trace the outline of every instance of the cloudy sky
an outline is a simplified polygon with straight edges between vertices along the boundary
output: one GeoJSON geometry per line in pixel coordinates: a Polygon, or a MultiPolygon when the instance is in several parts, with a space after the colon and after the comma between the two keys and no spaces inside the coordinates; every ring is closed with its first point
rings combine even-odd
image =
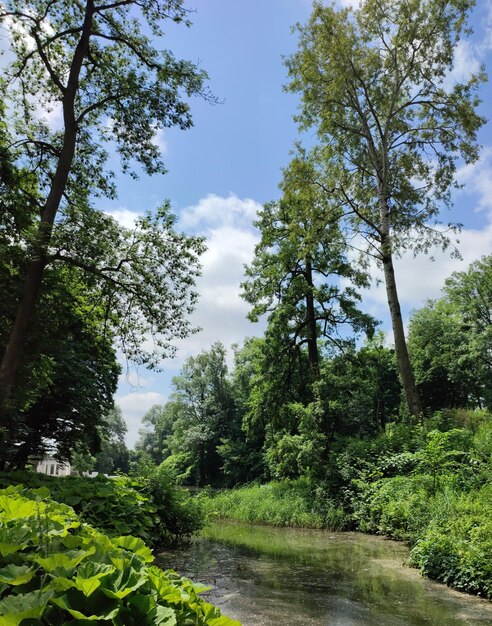
{"type": "MultiPolygon", "coordinates": [[[[128,444],[132,447],[137,436],[141,417],[153,404],[165,402],[170,391],[171,378],[178,373],[185,358],[210,347],[218,339],[227,347],[263,330],[263,326],[250,324],[245,317],[249,306],[238,297],[244,264],[249,262],[258,236],[251,224],[260,205],[279,196],[277,186],[298,132],[292,119],[297,105],[296,97],[281,90],[287,78],[281,57],[295,51],[296,39],[291,32],[291,26],[308,18],[311,5],[306,0],[189,0],[188,5],[195,9],[190,30],[173,24],[163,43],[178,56],[195,61],[209,73],[211,88],[221,102],[216,107],[196,99],[192,104],[195,126],[184,133],[174,128],[159,134],[157,140],[164,153],[169,171],[167,175],[135,182],[120,179],[120,200],[103,208],[128,224],[135,213],[156,207],[166,198],[170,199],[184,231],[206,235],[208,249],[202,259],[203,273],[198,286],[202,298],[192,319],[203,331],[180,343],[177,358],[162,364],[162,373],[139,371],[122,377],[116,399],[128,424],[128,444]]],[[[454,211],[443,216],[443,221],[458,221],[464,224],[459,246],[463,261],[454,260],[447,254],[435,253],[435,260],[407,257],[396,262],[402,305],[407,317],[412,308],[417,308],[428,298],[438,297],[444,280],[452,271],[464,269],[473,260],[492,251],[492,131],[489,123],[481,132],[482,154],[480,162],[460,169],[460,179],[465,188],[456,194],[454,211]]],[[[492,68],[492,0],[479,0],[473,21],[474,37],[458,46],[454,76],[461,78],[484,63],[492,68]]],[[[386,298],[382,287],[375,287],[364,293],[364,308],[383,321],[383,328],[388,329],[386,298]]],[[[492,94],[490,84],[482,89],[482,113],[487,116],[492,94]]]]}

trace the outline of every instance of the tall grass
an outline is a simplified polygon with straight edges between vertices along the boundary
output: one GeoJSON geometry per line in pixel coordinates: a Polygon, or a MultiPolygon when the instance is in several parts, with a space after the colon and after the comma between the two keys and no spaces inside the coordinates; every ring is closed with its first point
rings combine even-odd
{"type": "Polygon", "coordinates": [[[214,494],[204,493],[199,496],[206,515],[208,519],[230,519],[238,521],[276,526],[284,526],[310,528],[328,528],[332,530],[337,530],[343,528],[346,522],[346,516],[340,507],[330,506],[326,507],[326,501],[321,508],[313,497],[313,492],[310,482],[305,479],[272,482],[262,486],[256,484],[214,494]]]}

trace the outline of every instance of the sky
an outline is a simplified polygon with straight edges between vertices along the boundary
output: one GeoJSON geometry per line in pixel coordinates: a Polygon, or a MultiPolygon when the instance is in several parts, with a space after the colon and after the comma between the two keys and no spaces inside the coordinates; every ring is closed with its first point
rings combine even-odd
{"type": "MultiPolygon", "coordinates": [[[[195,126],[189,130],[168,129],[155,138],[164,153],[168,174],[136,181],[119,178],[119,199],[102,207],[128,226],[137,213],[152,209],[168,198],[179,220],[178,227],[187,232],[206,236],[208,250],[202,257],[203,271],[198,283],[200,299],[191,321],[204,330],[179,343],[177,357],[162,363],[162,372],[132,371],[122,374],[116,398],[128,426],[127,444],[133,448],[143,415],[152,405],[165,403],[171,390],[172,377],[178,374],[185,359],[209,348],[217,340],[228,348],[248,336],[263,334],[264,323],[252,324],[245,319],[250,306],[238,296],[245,263],[250,263],[259,236],[252,223],[263,203],[279,197],[278,184],[298,133],[292,118],[296,111],[298,98],[281,90],[287,79],[282,57],[295,51],[297,43],[290,26],[308,19],[311,7],[309,0],[189,0],[187,6],[193,10],[191,28],[171,24],[163,43],[175,56],[197,62],[210,76],[209,86],[221,103],[214,106],[197,98],[190,102],[195,126]]],[[[492,127],[489,122],[480,132],[481,158],[477,163],[460,168],[459,177],[465,188],[455,194],[453,210],[443,215],[443,221],[457,221],[463,224],[459,247],[462,261],[436,251],[435,258],[406,256],[396,262],[397,279],[405,318],[429,298],[439,297],[445,278],[457,270],[464,270],[470,262],[492,252],[492,127]]],[[[478,0],[473,20],[474,35],[457,48],[454,77],[460,80],[483,63],[492,73],[492,0],[478,0]]],[[[383,330],[390,331],[384,287],[376,285],[363,293],[363,309],[382,321],[383,330]]],[[[481,113],[487,117],[492,94],[490,83],[481,89],[482,100],[481,113]]]]}

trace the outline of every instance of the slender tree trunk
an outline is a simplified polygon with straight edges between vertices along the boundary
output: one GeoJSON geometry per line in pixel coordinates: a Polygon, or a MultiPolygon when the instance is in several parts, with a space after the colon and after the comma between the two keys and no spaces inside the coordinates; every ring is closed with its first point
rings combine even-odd
{"type": "Polygon", "coordinates": [[[312,379],[312,383],[319,379],[320,372],[319,367],[319,355],[317,341],[317,327],[314,304],[313,288],[312,265],[310,258],[306,259],[306,265],[305,278],[307,283],[306,302],[307,327],[308,335],[308,354],[312,379]]]}
{"type": "Polygon", "coordinates": [[[396,358],[409,411],[415,418],[421,419],[422,411],[415,381],[405,338],[405,334],[396,284],[390,238],[388,232],[383,232],[381,246],[383,261],[384,280],[386,287],[386,294],[391,317],[391,323],[393,327],[393,335],[395,342],[395,346],[396,358]]]}
{"type": "Polygon", "coordinates": [[[5,425],[7,408],[18,365],[21,358],[30,323],[39,295],[54,223],[67,183],[74,156],[77,136],[77,122],[75,116],[75,103],[81,68],[88,51],[94,11],[93,0],[87,0],[83,30],[72,60],[67,85],[64,89],[62,101],[64,122],[64,133],[63,144],[50,190],[44,206],[24,284],[23,293],[17,312],[13,327],[7,343],[0,367],[0,426],[5,425]]]}

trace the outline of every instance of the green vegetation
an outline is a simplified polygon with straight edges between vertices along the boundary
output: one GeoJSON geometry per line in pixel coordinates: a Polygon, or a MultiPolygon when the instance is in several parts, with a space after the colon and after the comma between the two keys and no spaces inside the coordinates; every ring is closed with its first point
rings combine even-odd
{"type": "Polygon", "coordinates": [[[286,526],[312,528],[321,528],[325,526],[322,514],[312,511],[312,495],[310,487],[307,481],[300,479],[296,481],[271,482],[265,485],[252,485],[219,493],[213,496],[202,494],[198,497],[202,503],[208,519],[232,519],[244,522],[277,526],[286,526]]]}
{"type": "Polygon", "coordinates": [[[143,539],[148,545],[159,545],[171,539],[190,535],[201,528],[203,518],[197,503],[192,500],[185,491],[174,487],[162,472],[155,471],[145,476],[134,478],[123,476],[110,479],[101,476],[90,478],[70,476],[64,477],[53,477],[31,472],[14,472],[0,474],[0,487],[22,484],[31,489],[43,488],[50,493],[52,498],[58,502],[71,506],[83,521],[112,536],[130,534],[143,539]]]}
{"type": "Polygon", "coordinates": [[[409,542],[411,548],[411,562],[424,574],[460,589],[492,598],[492,570],[490,563],[492,544],[492,415],[485,412],[444,411],[436,414],[429,422],[430,430],[410,425],[390,425],[378,437],[364,440],[346,437],[337,444],[323,480],[301,479],[246,486],[216,494],[204,493],[198,496],[208,516],[278,526],[297,526],[335,530],[355,530],[380,534],[409,542]]]}
{"type": "Polygon", "coordinates": [[[188,317],[196,302],[195,285],[204,238],[179,232],[167,199],[147,214],[140,208],[130,229],[110,217],[96,199],[116,197],[115,174],[107,167],[119,154],[122,173],[151,175],[165,172],[155,133],[169,127],[189,128],[192,122],[187,98],[196,95],[212,101],[205,72],[160,47],[167,23],[189,24],[183,0],[125,0],[103,3],[92,0],[5,0],[0,3],[0,23],[9,33],[0,105],[0,449],[0,484],[22,483],[35,492],[10,488],[0,499],[3,504],[0,580],[0,617],[15,626],[23,619],[57,625],[80,619],[121,624],[228,624],[195,596],[191,584],[150,568],[143,540],[156,545],[169,538],[187,536],[202,526],[201,502],[207,515],[280,525],[363,530],[411,542],[413,563],[425,573],[461,589],[492,597],[492,415],[492,255],[449,277],[440,297],[412,314],[406,341],[393,260],[403,251],[426,252],[437,245],[445,250],[451,243],[438,219],[441,207],[450,205],[458,166],[478,160],[477,133],[485,121],[478,113],[477,90],[485,78],[481,68],[463,82],[451,78],[458,41],[465,35],[474,0],[363,0],[357,9],[343,9],[315,0],[309,22],[297,26],[298,50],[286,61],[291,91],[300,93],[299,129],[317,132],[309,151],[299,143],[280,183],[281,195],[257,213],[258,243],[241,288],[253,321],[266,316],[266,334],[235,347],[233,372],[228,369],[226,348],[219,343],[185,361],[167,403],[148,411],[135,454],[125,449],[123,416],[113,409],[121,356],[136,365],[154,368],[176,350],[173,341],[193,333],[188,317]],[[48,452],[81,468],[133,473],[133,477],[55,479],[16,472],[48,452]],[[382,269],[395,343],[391,348],[364,305],[360,289],[369,287],[373,261],[382,269]],[[224,489],[247,484],[244,488],[192,500],[178,485],[224,489]],[[60,111],[62,123],[56,128],[42,118],[43,112],[60,111]],[[44,499],[46,485],[59,505],[44,499]]]}
{"type": "Polygon", "coordinates": [[[71,507],[49,500],[46,489],[29,490],[17,485],[0,491],[0,621],[6,626],[18,626],[29,623],[52,625],[93,622],[124,626],[165,624],[169,626],[185,626],[191,624],[198,626],[238,626],[238,623],[220,615],[220,611],[199,597],[198,593],[206,588],[195,584],[171,571],[163,571],[151,564],[154,558],[151,551],[141,539],[128,535],[111,538],[79,520],[71,507]]]}

